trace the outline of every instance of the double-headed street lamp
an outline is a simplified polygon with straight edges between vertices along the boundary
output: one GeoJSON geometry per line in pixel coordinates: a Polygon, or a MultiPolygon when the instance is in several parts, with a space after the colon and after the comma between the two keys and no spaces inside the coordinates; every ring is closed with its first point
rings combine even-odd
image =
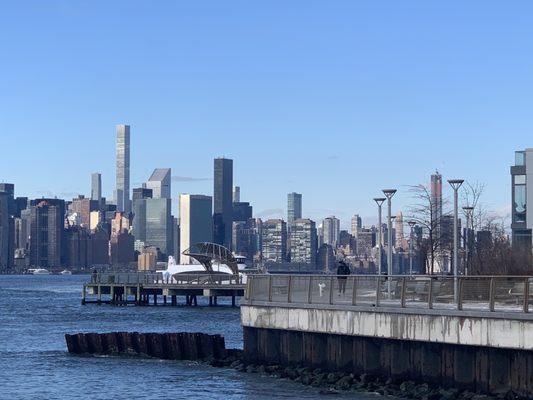
{"type": "Polygon", "coordinates": [[[383,234],[382,229],[383,231],[382,222],[382,205],[386,198],[374,198],[374,201],[377,203],[378,207],[378,224],[379,228],[378,239],[378,275],[381,275],[382,265],[382,242],[383,234]]]}
{"type": "Polygon", "coordinates": [[[391,287],[392,265],[392,229],[391,206],[391,200],[394,195],[397,191],[396,189],[383,189],[382,191],[387,199],[388,213],[388,236],[387,259],[387,272],[389,277],[388,282],[388,295],[390,299],[391,293],[391,287]]]}
{"type": "Polygon", "coordinates": [[[458,231],[458,190],[461,186],[465,180],[459,179],[448,180],[448,182],[454,191],[454,236],[453,259],[454,281],[454,300],[457,305],[458,298],[458,231]]]}
{"type": "Polygon", "coordinates": [[[464,275],[468,275],[469,259],[470,253],[469,255],[470,245],[470,227],[473,222],[473,215],[474,207],[470,206],[463,207],[466,218],[466,224],[465,247],[465,258],[464,275]]]}
{"type": "Polygon", "coordinates": [[[416,225],[416,221],[411,220],[407,222],[410,227],[410,232],[409,251],[409,274],[412,275],[413,273],[413,234],[414,226],[416,225]]]}

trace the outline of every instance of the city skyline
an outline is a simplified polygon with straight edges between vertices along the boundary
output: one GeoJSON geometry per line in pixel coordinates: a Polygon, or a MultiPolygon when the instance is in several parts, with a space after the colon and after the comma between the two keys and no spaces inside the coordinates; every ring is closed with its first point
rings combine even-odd
{"type": "Polygon", "coordinates": [[[139,186],[154,168],[162,165],[173,169],[173,213],[179,193],[212,193],[212,159],[221,155],[235,160],[234,183],[242,188],[242,197],[254,204],[257,215],[271,218],[285,216],[285,195],[293,191],[305,195],[305,215],[317,221],[334,213],[345,223],[355,212],[367,220],[375,214],[372,199],[385,187],[396,187],[395,213],[407,203],[402,186],[427,182],[429,174],[437,168],[445,178],[459,178],[486,183],[485,200],[489,208],[508,215],[510,180],[506,171],[515,149],[529,147],[533,80],[530,73],[531,55],[528,38],[533,30],[527,17],[533,6],[522,1],[512,7],[474,3],[462,5],[459,14],[455,6],[419,4],[360,5],[340,1],[335,6],[294,4],[261,6],[256,4],[216,6],[162,4],[158,9],[140,4],[123,7],[120,2],[45,6],[36,3],[28,10],[14,3],[6,5],[0,21],[2,35],[13,39],[6,45],[11,61],[0,66],[4,92],[11,94],[0,99],[2,109],[10,110],[0,118],[0,128],[5,145],[11,149],[0,161],[3,181],[17,183],[17,192],[31,198],[56,196],[67,199],[88,193],[88,176],[95,171],[102,173],[103,196],[111,200],[114,187],[113,125],[124,123],[131,124],[131,187],[139,186]],[[22,33],[16,22],[19,17],[29,22],[30,28],[22,33]],[[125,18],[132,22],[117,32],[114,21],[125,18]],[[24,138],[30,145],[23,149],[19,139],[24,138]],[[502,16],[512,17],[512,26],[502,16]],[[246,18],[259,13],[263,18],[246,18]]]}

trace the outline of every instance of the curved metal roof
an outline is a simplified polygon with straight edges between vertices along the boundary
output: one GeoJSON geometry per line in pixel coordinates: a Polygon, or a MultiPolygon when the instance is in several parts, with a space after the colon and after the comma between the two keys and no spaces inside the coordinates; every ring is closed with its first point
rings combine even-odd
{"type": "Polygon", "coordinates": [[[201,242],[193,245],[189,248],[183,251],[182,254],[194,258],[204,266],[207,272],[213,273],[212,266],[212,262],[215,261],[227,265],[232,270],[233,274],[238,275],[238,270],[237,261],[230,250],[219,244],[207,242],[201,242]]]}

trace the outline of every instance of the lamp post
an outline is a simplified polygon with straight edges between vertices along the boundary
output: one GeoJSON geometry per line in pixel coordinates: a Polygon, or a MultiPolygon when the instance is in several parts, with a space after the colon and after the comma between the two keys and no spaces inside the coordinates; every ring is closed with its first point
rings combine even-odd
{"type": "Polygon", "coordinates": [[[411,220],[407,222],[410,227],[410,237],[409,252],[409,256],[410,274],[412,277],[413,273],[413,234],[414,226],[416,225],[416,221],[411,220]]]}
{"type": "Polygon", "coordinates": [[[387,259],[387,263],[388,285],[388,296],[390,299],[391,293],[391,286],[392,266],[392,229],[391,206],[391,200],[397,190],[395,189],[383,189],[382,191],[387,199],[388,215],[388,238],[387,259]]]}
{"type": "Polygon", "coordinates": [[[382,240],[383,236],[382,217],[382,205],[386,198],[374,198],[373,200],[377,203],[378,207],[378,225],[379,229],[378,238],[378,275],[381,275],[382,269],[382,240]]]}
{"type": "Polygon", "coordinates": [[[458,231],[458,190],[461,186],[465,180],[459,179],[451,179],[453,180],[448,180],[448,182],[454,191],[454,229],[453,260],[454,288],[454,300],[457,305],[458,299],[458,231]]]}
{"type": "Polygon", "coordinates": [[[465,258],[464,275],[468,275],[469,260],[470,254],[469,255],[470,247],[470,227],[473,220],[473,213],[474,207],[470,206],[464,206],[463,209],[466,216],[466,226],[465,249],[465,258]]]}

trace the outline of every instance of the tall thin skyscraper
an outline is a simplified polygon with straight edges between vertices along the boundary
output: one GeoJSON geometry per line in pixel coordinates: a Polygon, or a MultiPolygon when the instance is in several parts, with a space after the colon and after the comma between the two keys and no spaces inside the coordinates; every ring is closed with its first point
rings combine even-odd
{"type": "MultiPolygon", "coordinates": [[[[440,229],[440,225],[442,217],[442,175],[437,171],[431,175],[431,185],[430,189],[431,193],[430,195],[431,207],[431,217],[433,228],[438,232],[440,229]]],[[[438,238],[438,234],[436,237],[438,238]]]]}
{"type": "Polygon", "coordinates": [[[354,214],[351,220],[351,235],[356,238],[358,237],[358,234],[359,232],[362,228],[362,221],[361,217],[357,214],[354,214]]]}
{"type": "Polygon", "coordinates": [[[171,168],[156,168],[153,172],[149,179],[146,183],[146,188],[152,189],[152,197],[155,199],[161,198],[170,199],[171,197],[171,168]]]}
{"type": "Polygon", "coordinates": [[[91,176],[91,200],[98,201],[99,205],[101,203],[102,195],[102,189],[101,174],[99,173],[93,173],[91,176]]]}
{"type": "Polygon", "coordinates": [[[331,216],[324,219],[322,224],[323,230],[323,243],[330,245],[335,248],[339,242],[340,230],[340,220],[334,216],[331,216]]]}
{"type": "Polygon", "coordinates": [[[115,198],[118,211],[131,212],[130,191],[130,125],[117,125],[116,130],[116,185],[115,198]]]}
{"type": "Polygon", "coordinates": [[[223,245],[231,250],[232,240],[233,198],[233,160],[224,158],[216,158],[214,161],[214,173],[213,224],[214,242],[223,245]]]}
{"type": "Polygon", "coordinates": [[[298,193],[293,192],[288,194],[288,199],[287,208],[288,212],[287,219],[289,227],[290,228],[295,220],[302,218],[302,195],[298,193]]]}

